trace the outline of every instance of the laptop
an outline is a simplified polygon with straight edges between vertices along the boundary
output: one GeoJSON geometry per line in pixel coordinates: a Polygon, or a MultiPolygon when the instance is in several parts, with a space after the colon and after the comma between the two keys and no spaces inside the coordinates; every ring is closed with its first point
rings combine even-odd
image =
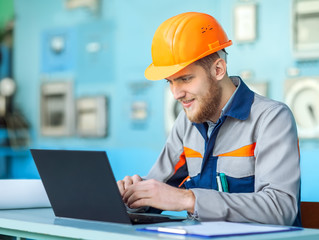
{"type": "Polygon", "coordinates": [[[158,214],[139,213],[128,213],[125,205],[123,202],[106,153],[106,151],[57,150],[30,149],[33,158],[44,186],[53,210],[56,217],[101,221],[128,224],[143,224],[185,220],[185,218],[181,217],[158,214]]]}

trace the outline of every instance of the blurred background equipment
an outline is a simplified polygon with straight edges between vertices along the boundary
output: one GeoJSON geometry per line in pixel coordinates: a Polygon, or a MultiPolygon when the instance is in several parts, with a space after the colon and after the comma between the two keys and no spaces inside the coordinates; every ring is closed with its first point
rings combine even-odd
{"type": "Polygon", "coordinates": [[[301,59],[315,59],[319,57],[319,32],[318,28],[319,24],[319,0],[295,0],[293,6],[293,17],[292,28],[293,38],[292,36],[293,44],[293,48],[295,57],[301,59]]]}
{"type": "Polygon", "coordinates": [[[77,99],[77,132],[79,136],[84,137],[105,137],[107,134],[107,127],[109,122],[107,112],[107,101],[106,97],[102,96],[98,96],[94,97],[84,97],[77,99]]]}
{"type": "Polygon", "coordinates": [[[298,129],[298,133],[300,138],[319,138],[319,77],[302,77],[304,78],[290,79],[286,81],[286,102],[291,109],[295,117],[298,129]]]}
{"type": "Polygon", "coordinates": [[[24,117],[18,109],[14,105],[14,97],[17,88],[16,83],[12,77],[13,76],[12,57],[12,48],[13,22],[9,21],[4,30],[0,29],[0,178],[8,178],[12,159],[17,157],[25,156],[26,150],[30,143],[29,125],[24,117]]]}
{"type": "Polygon", "coordinates": [[[75,66],[76,50],[77,50],[76,31],[74,28],[60,27],[62,28],[58,28],[48,29],[42,32],[41,37],[41,71],[45,73],[52,73],[56,72],[69,71],[73,70],[75,66]]]}
{"type": "Polygon", "coordinates": [[[257,4],[255,3],[251,3],[247,2],[245,3],[241,3],[236,5],[234,9],[234,35],[236,42],[240,43],[244,43],[251,42],[255,41],[257,37],[257,4]]]}
{"type": "Polygon", "coordinates": [[[42,84],[41,91],[41,131],[42,135],[51,136],[69,136],[73,134],[75,129],[74,125],[74,109],[73,90],[73,86],[71,81],[55,81],[53,82],[46,82],[42,84]]]}
{"type": "Polygon", "coordinates": [[[12,148],[26,147],[29,143],[29,133],[28,131],[29,127],[26,121],[22,115],[18,111],[14,110],[13,105],[13,96],[15,92],[16,88],[15,82],[10,78],[7,77],[0,80],[0,126],[4,133],[8,133],[4,135],[7,139],[7,143],[5,144],[12,148]]]}

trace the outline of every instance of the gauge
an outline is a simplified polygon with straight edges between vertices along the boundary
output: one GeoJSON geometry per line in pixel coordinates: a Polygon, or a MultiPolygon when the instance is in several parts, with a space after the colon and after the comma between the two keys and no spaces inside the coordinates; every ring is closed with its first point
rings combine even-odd
{"type": "Polygon", "coordinates": [[[52,37],[51,41],[50,45],[51,43],[51,49],[54,53],[59,54],[64,51],[65,45],[65,41],[64,37],[60,36],[55,36],[53,37],[52,37]]]}
{"type": "Polygon", "coordinates": [[[13,95],[15,91],[16,87],[16,85],[14,81],[12,80],[14,79],[8,78],[3,78],[0,82],[0,95],[7,97],[9,97],[13,95]]]}
{"type": "Polygon", "coordinates": [[[319,138],[319,78],[303,78],[293,82],[287,92],[286,98],[286,102],[291,109],[295,117],[298,129],[299,137],[304,138],[319,138]]]}

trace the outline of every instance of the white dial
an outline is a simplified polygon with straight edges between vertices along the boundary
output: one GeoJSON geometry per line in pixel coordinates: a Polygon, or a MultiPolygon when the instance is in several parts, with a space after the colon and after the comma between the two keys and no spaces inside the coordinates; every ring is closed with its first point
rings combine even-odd
{"type": "Polygon", "coordinates": [[[319,79],[311,78],[307,78],[305,79],[301,79],[297,81],[292,85],[287,94],[286,101],[293,113],[295,117],[298,129],[299,136],[303,138],[315,138],[319,137],[319,79]]]}
{"type": "Polygon", "coordinates": [[[14,79],[8,78],[2,78],[4,79],[0,80],[0,95],[7,97],[9,97],[13,95],[15,91],[16,87],[16,85],[14,81],[12,80],[14,79]]]}
{"type": "Polygon", "coordinates": [[[64,50],[65,46],[65,41],[64,37],[60,36],[54,36],[51,40],[51,48],[54,53],[58,54],[62,52],[64,50]]]}

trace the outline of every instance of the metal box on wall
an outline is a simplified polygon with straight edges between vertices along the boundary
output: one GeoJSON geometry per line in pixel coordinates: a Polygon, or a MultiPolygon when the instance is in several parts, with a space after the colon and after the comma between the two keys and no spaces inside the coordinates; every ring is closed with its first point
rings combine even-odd
{"type": "Polygon", "coordinates": [[[73,90],[72,81],[56,82],[47,82],[42,84],[41,89],[41,110],[40,114],[41,122],[41,131],[42,135],[51,136],[71,136],[74,132],[74,111],[73,90]]]}
{"type": "Polygon", "coordinates": [[[107,104],[107,100],[105,96],[97,96],[95,97],[83,97],[78,99],[76,104],[77,108],[77,135],[84,137],[103,137],[107,135],[108,117],[107,104]]]}
{"type": "Polygon", "coordinates": [[[319,32],[318,28],[319,24],[319,0],[295,0],[293,5],[292,22],[292,30],[293,36],[292,36],[294,56],[299,59],[312,59],[319,58],[319,32]]]}

